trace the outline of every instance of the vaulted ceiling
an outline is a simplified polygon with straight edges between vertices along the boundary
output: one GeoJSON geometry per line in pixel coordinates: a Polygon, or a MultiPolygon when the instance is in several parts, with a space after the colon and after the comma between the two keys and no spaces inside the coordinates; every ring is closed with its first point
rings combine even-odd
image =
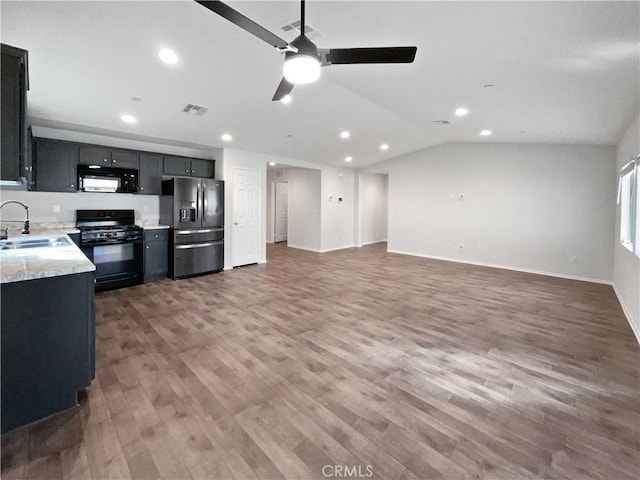
{"type": "MultiPolygon", "coordinates": [[[[417,45],[416,62],[406,65],[350,65],[325,67],[318,83],[295,87],[291,104],[270,101],[282,75],[282,53],[192,1],[183,1],[111,2],[2,1],[2,42],[29,50],[30,70],[29,114],[35,124],[199,147],[226,146],[219,137],[226,132],[233,134],[232,147],[345,167],[344,156],[353,156],[352,167],[359,167],[447,141],[478,142],[616,144],[638,107],[640,78],[640,15],[638,2],[493,2],[307,1],[307,23],[322,33],[313,40],[321,47],[417,45]],[[174,65],[162,64],[157,55],[161,47],[173,48],[180,60],[174,65]],[[209,109],[203,117],[182,112],[186,104],[197,104],[209,109]],[[124,124],[119,117],[126,113],[138,118],[135,124],[124,124]],[[453,113],[458,106],[470,109],[467,116],[459,119],[453,113]],[[348,141],[338,138],[342,129],[352,132],[348,141]],[[481,129],[492,130],[491,137],[478,137],[481,129]],[[383,142],[391,146],[386,152],[378,148],[383,142]]],[[[294,38],[280,27],[299,18],[298,2],[255,2],[233,1],[228,4],[286,40],[294,38]]]]}

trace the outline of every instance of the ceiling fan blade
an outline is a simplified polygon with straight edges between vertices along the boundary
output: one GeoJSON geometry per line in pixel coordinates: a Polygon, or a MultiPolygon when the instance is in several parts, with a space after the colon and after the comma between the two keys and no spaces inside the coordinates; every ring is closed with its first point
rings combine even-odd
{"type": "Polygon", "coordinates": [[[280,83],[271,101],[279,101],[287,95],[289,95],[294,87],[294,85],[283,78],[280,83]]]}
{"type": "Polygon", "coordinates": [[[412,46],[410,47],[391,47],[357,48],[346,48],[330,49],[327,55],[327,61],[333,64],[364,64],[387,63],[413,63],[418,47],[412,46]]]}
{"type": "Polygon", "coordinates": [[[283,49],[289,46],[287,42],[237,11],[220,1],[207,1],[195,0],[201,5],[228,20],[244,30],[271,45],[279,49],[283,49]]]}

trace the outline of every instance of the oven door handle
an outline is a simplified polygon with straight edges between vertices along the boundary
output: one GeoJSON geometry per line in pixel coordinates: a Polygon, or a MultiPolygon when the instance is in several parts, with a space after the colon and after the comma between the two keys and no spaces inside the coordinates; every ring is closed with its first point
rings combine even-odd
{"type": "Polygon", "coordinates": [[[223,243],[224,242],[206,242],[208,243],[203,243],[184,245],[176,245],[175,248],[178,249],[183,249],[202,248],[212,246],[223,243]]]}

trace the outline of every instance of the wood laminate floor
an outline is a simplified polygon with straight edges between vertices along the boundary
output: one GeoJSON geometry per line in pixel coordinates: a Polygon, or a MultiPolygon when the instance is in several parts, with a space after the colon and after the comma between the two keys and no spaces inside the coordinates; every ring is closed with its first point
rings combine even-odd
{"type": "Polygon", "coordinates": [[[168,280],[97,294],[97,378],[75,409],[2,438],[2,478],[85,479],[185,479],[378,478],[382,479],[479,478],[619,479],[640,477],[640,419],[639,348],[610,286],[384,253],[386,244],[322,254],[300,251],[279,244],[268,247],[269,263],[181,281],[168,280]]]}

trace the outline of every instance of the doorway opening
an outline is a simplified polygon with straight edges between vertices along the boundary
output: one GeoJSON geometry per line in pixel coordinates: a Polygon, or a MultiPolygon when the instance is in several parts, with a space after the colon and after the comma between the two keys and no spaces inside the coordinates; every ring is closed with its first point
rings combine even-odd
{"type": "Polygon", "coordinates": [[[269,252],[275,248],[297,248],[314,251],[320,251],[320,213],[321,191],[321,174],[320,170],[297,167],[281,164],[272,165],[267,164],[267,192],[266,196],[267,212],[267,260],[269,256],[269,252]]]}
{"type": "Polygon", "coordinates": [[[358,180],[358,221],[357,242],[358,246],[363,246],[376,243],[387,242],[388,238],[388,220],[389,216],[388,199],[388,174],[361,174],[358,180]]]}

